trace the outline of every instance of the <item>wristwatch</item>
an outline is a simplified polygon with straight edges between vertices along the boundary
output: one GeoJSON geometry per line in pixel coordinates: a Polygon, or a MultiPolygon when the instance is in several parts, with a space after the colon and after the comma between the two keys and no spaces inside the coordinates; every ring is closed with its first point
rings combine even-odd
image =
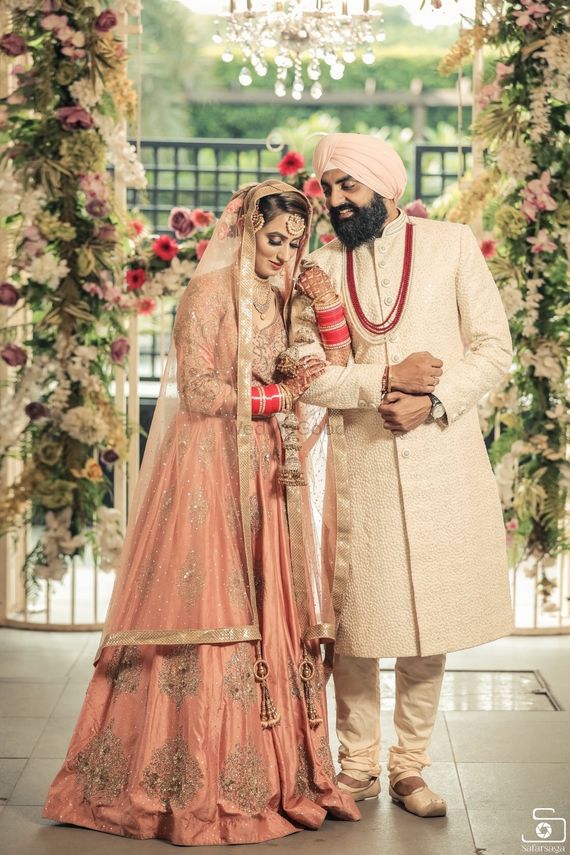
{"type": "Polygon", "coordinates": [[[439,419],[445,417],[445,409],[442,403],[433,393],[429,393],[429,397],[431,401],[432,405],[430,415],[434,419],[439,419]]]}

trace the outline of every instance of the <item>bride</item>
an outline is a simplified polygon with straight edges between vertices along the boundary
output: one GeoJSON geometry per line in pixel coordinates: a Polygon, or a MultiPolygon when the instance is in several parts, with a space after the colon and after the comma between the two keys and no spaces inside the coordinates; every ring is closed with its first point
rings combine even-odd
{"type": "Polygon", "coordinates": [[[335,551],[332,467],[327,464],[326,433],[314,428],[322,414],[300,406],[296,400],[325,367],[313,357],[298,360],[288,348],[284,322],[294,279],[310,233],[310,204],[303,194],[276,180],[243,189],[232,197],[177,311],[173,339],[129,521],[117,578],[91,680],[64,764],[51,785],[44,808],[44,817],[129,837],[163,838],[180,845],[254,843],[321,826],[327,811],[350,821],[361,816],[352,799],[337,789],[328,741],[325,693],[319,642],[333,640],[332,571],[335,551]]]}

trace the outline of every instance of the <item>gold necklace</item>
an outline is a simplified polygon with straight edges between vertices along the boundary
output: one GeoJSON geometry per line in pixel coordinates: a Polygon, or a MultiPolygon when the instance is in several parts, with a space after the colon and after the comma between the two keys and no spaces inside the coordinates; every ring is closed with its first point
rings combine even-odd
{"type": "Polygon", "coordinates": [[[266,316],[271,304],[273,296],[273,292],[268,280],[262,279],[254,275],[253,302],[254,307],[260,316],[261,320],[265,320],[266,316]]]}

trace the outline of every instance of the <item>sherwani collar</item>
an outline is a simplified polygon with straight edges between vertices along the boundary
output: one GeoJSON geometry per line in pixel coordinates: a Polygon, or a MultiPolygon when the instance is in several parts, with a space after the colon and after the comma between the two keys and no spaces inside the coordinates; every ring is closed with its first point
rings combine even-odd
{"type": "Polygon", "coordinates": [[[398,215],[396,218],[386,225],[379,237],[375,239],[374,244],[377,241],[381,241],[385,238],[390,237],[401,232],[408,220],[407,216],[404,211],[398,208],[398,215]]]}

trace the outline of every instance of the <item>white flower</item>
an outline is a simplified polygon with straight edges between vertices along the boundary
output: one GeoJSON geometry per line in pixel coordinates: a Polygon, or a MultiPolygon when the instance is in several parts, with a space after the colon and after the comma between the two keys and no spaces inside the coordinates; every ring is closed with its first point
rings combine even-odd
{"type": "Polygon", "coordinates": [[[501,288],[501,297],[505,311],[509,320],[523,308],[525,304],[525,302],[520,290],[516,283],[509,282],[501,288]]]}
{"type": "Polygon", "coordinates": [[[566,32],[560,35],[552,34],[546,37],[544,46],[538,54],[546,60],[547,66],[544,73],[544,81],[552,97],[564,103],[570,102],[570,33],[566,32]]]}
{"type": "Polygon", "coordinates": [[[532,173],[536,168],[534,163],[531,149],[525,143],[521,142],[517,144],[513,141],[508,140],[502,143],[497,155],[497,163],[501,171],[515,180],[518,181],[522,180],[532,173]]]}
{"type": "Polygon", "coordinates": [[[36,215],[45,207],[46,199],[47,198],[42,188],[34,188],[26,191],[23,195],[21,200],[19,209],[23,216],[28,219],[33,220],[36,215]]]}
{"type": "Polygon", "coordinates": [[[100,569],[106,572],[117,568],[123,543],[123,539],[121,523],[121,515],[118,510],[102,506],[97,509],[94,528],[96,547],[100,563],[100,569]]]}
{"type": "Polygon", "coordinates": [[[103,441],[107,434],[107,426],[104,420],[99,413],[85,406],[80,406],[69,409],[64,415],[61,420],[61,428],[72,437],[88,445],[94,445],[103,441]]]}
{"type": "Polygon", "coordinates": [[[128,186],[137,189],[146,189],[147,183],[144,168],[138,157],[136,150],[128,141],[126,135],[126,130],[118,127],[112,118],[95,111],[93,115],[96,124],[106,144],[108,161],[114,166],[117,176],[128,186]]]}
{"type": "Polygon", "coordinates": [[[512,453],[506,453],[495,467],[495,474],[501,500],[504,510],[513,507],[514,499],[514,493],[513,488],[517,470],[518,457],[512,453]]]}
{"type": "Polygon", "coordinates": [[[35,257],[23,276],[24,279],[44,284],[52,290],[56,290],[62,280],[69,272],[69,266],[65,260],[58,260],[52,253],[46,253],[40,256],[35,257]]]}
{"type": "Polygon", "coordinates": [[[23,189],[15,173],[12,162],[10,158],[5,158],[0,164],[0,218],[10,216],[18,212],[23,189]]]}
{"type": "Polygon", "coordinates": [[[82,106],[88,109],[93,107],[100,101],[104,91],[103,83],[99,77],[95,77],[93,86],[91,81],[87,76],[74,82],[69,88],[70,93],[75,101],[82,106]]]}
{"type": "Polygon", "coordinates": [[[547,86],[535,87],[531,92],[529,112],[530,114],[530,128],[529,137],[533,143],[540,143],[543,138],[549,134],[551,130],[550,115],[550,108],[548,100],[549,94],[547,86]]]}
{"type": "Polygon", "coordinates": [[[67,573],[67,566],[66,562],[63,558],[55,557],[47,564],[36,564],[34,567],[34,574],[39,578],[54,581],[61,581],[67,573]]]}
{"type": "Polygon", "coordinates": [[[41,356],[35,356],[33,362],[21,370],[17,387],[12,387],[8,390],[3,390],[2,407],[0,411],[0,455],[8,449],[15,444],[28,421],[24,411],[25,406],[32,401],[37,400],[44,389],[46,381],[50,371],[49,358],[46,354],[41,356]]]}

